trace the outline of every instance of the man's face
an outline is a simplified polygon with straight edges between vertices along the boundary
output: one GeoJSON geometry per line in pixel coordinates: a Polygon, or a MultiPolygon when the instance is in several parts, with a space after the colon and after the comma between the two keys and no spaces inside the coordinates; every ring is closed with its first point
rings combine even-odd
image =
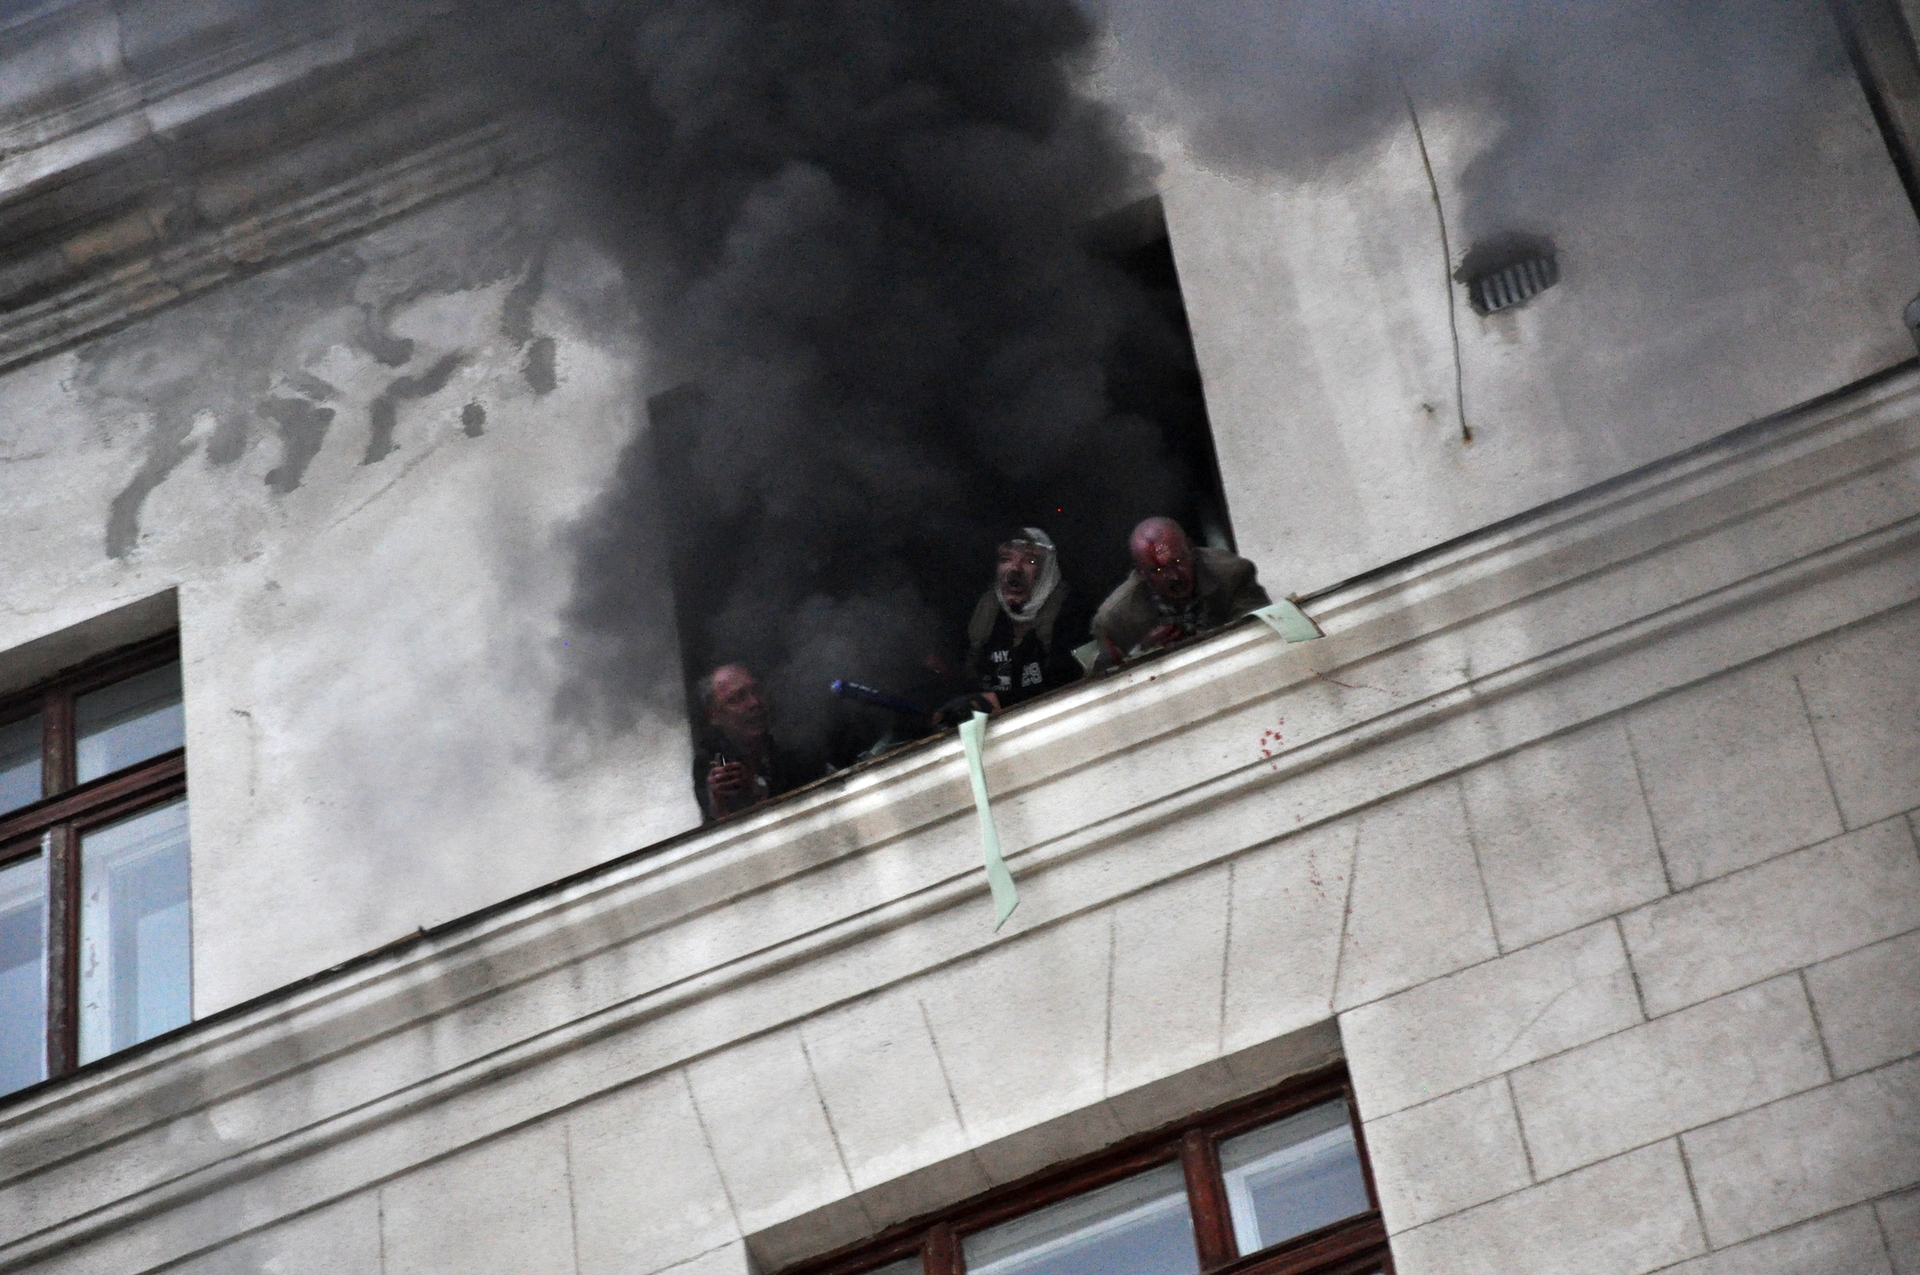
{"type": "Polygon", "coordinates": [[[745,741],[756,741],[765,736],[770,725],[770,706],[760,685],[748,670],[738,665],[729,665],[717,670],[713,676],[713,696],[707,719],[730,738],[745,741]]]}
{"type": "Polygon", "coordinates": [[[996,571],[996,582],[1000,595],[1008,605],[1016,608],[1024,606],[1030,598],[1043,566],[1045,551],[1038,546],[1022,541],[1013,541],[999,548],[996,571]]]}
{"type": "Polygon", "coordinates": [[[1184,536],[1173,530],[1151,532],[1133,545],[1133,560],[1136,569],[1155,594],[1168,601],[1183,604],[1194,596],[1195,582],[1192,552],[1184,536]]]}

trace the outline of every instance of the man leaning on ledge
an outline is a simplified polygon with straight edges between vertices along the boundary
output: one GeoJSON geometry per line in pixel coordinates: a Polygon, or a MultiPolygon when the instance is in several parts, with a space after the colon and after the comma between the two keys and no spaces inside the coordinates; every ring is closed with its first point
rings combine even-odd
{"type": "Polygon", "coordinates": [[[776,742],[772,733],[773,717],[771,703],[754,674],[743,664],[726,664],[715,669],[699,682],[698,691],[705,728],[694,746],[693,782],[704,823],[744,811],[808,782],[802,762],[776,742]]]}
{"type": "Polygon", "coordinates": [[[1111,667],[1131,658],[1223,625],[1270,603],[1252,562],[1223,549],[1192,545],[1182,527],[1170,517],[1152,517],[1141,522],[1133,531],[1129,547],[1134,570],[1103,602],[1092,623],[1093,635],[1099,645],[1095,668],[1111,667]]]}
{"type": "Polygon", "coordinates": [[[1011,529],[997,544],[993,586],[979,597],[967,628],[968,650],[965,669],[969,692],[948,702],[935,715],[935,725],[952,725],[966,719],[973,711],[998,712],[1080,678],[1084,672],[1072,653],[1069,587],[1062,577],[1056,545],[1045,531],[1034,526],[1011,529]]]}

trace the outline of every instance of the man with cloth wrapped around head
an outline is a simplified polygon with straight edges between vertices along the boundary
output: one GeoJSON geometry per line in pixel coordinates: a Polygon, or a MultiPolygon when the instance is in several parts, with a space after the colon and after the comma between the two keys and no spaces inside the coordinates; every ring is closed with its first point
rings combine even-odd
{"type": "Polygon", "coordinates": [[[994,585],[980,597],[968,626],[968,653],[964,672],[972,692],[944,706],[938,716],[948,723],[963,719],[974,709],[993,713],[1080,678],[1083,671],[1071,652],[1070,628],[1062,619],[1068,605],[1069,589],[1062,579],[1054,542],[1041,528],[1020,527],[1001,539],[997,547],[994,585]]]}

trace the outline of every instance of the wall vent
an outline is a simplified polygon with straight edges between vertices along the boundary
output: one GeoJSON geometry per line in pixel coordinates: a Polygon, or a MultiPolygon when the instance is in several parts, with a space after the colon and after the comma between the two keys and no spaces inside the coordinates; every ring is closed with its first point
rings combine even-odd
{"type": "Polygon", "coordinates": [[[1467,283],[1470,301],[1474,309],[1482,315],[1492,315],[1519,305],[1551,287],[1560,280],[1557,259],[1551,254],[1530,257],[1473,277],[1467,283]]]}

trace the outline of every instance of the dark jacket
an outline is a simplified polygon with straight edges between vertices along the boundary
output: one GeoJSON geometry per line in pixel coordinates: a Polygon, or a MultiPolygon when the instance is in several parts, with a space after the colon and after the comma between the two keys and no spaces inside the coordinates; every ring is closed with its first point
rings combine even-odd
{"type": "Polygon", "coordinates": [[[1100,663],[1107,666],[1137,653],[1135,647],[1155,628],[1168,623],[1182,624],[1187,636],[1219,627],[1270,603],[1270,598],[1257,581],[1257,568],[1252,562],[1221,549],[1198,545],[1194,548],[1196,593],[1188,606],[1177,613],[1164,606],[1137,572],[1133,572],[1103,603],[1093,619],[1093,634],[1101,643],[1100,663]]]}
{"type": "MultiPolygon", "coordinates": [[[[761,789],[756,805],[799,787],[815,778],[798,756],[770,740],[765,767],[756,773],[761,789]]],[[[695,742],[692,765],[693,786],[704,823],[721,816],[710,807],[706,781],[708,773],[718,757],[725,756],[728,760],[743,761],[747,760],[716,731],[710,729],[703,732],[695,742]]]]}
{"type": "Polygon", "coordinates": [[[1003,610],[996,591],[991,588],[982,595],[969,622],[966,673],[969,690],[995,693],[1003,709],[1079,678],[1083,671],[1071,653],[1071,642],[1062,619],[1068,596],[1067,586],[1061,582],[1044,604],[1027,633],[1015,640],[1012,621],[1003,610]]]}

